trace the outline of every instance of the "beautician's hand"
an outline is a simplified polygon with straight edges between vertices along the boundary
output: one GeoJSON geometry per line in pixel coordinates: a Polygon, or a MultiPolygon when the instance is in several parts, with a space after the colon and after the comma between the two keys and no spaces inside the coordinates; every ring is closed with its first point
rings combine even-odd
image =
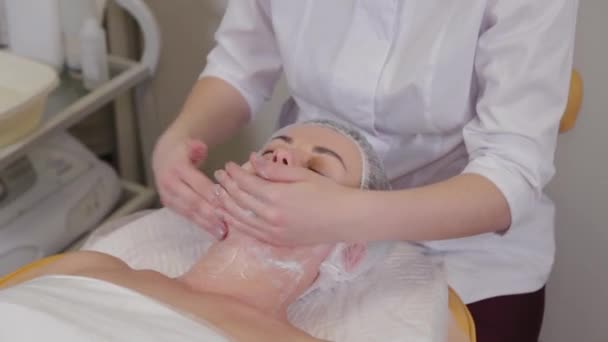
{"type": "Polygon", "coordinates": [[[225,209],[224,218],[230,229],[236,229],[268,243],[280,246],[301,246],[342,241],[344,233],[334,228],[348,226],[348,213],[355,208],[349,207],[349,203],[354,199],[353,194],[360,190],[340,185],[307,169],[278,165],[252,154],[250,161],[257,175],[247,171],[237,164],[228,163],[225,170],[216,171],[215,177],[222,186],[219,196],[225,209]],[[270,180],[257,176],[262,175],[270,180]]]}
{"type": "Polygon", "coordinates": [[[162,136],[154,150],[153,161],[153,167],[155,178],[161,201],[166,206],[200,226],[218,239],[222,239],[226,236],[227,228],[224,222],[218,215],[217,207],[220,203],[216,193],[217,186],[197,168],[207,159],[207,147],[202,141],[191,139],[179,139],[168,136],[162,136]]]}

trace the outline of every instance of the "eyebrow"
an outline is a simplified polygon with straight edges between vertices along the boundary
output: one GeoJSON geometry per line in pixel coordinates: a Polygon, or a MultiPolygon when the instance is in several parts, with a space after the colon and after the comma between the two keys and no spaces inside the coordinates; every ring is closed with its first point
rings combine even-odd
{"type": "MultiPolygon", "coordinates": [[[[323,154],[331,156],[337,159],[341,164],[344,169],[347,170],[347,168],[343,159],[339,154],[332,150],[328,148],[321,146],[315,146],[312,151],[319,154],[323,154]]],[[[281,135],[274,137],[270,140],[281,140],[289,144],[293,143],[293,138],[284,135],[281,135]]]]}
{"type": "Polygon", "coordinates": [[[293,142],[293,138],[292,138],[288,136],[283,135],[279,135],[272,138],[271,141],[274,140],[281,140],[289,144],[291,144],[293,142]]]}

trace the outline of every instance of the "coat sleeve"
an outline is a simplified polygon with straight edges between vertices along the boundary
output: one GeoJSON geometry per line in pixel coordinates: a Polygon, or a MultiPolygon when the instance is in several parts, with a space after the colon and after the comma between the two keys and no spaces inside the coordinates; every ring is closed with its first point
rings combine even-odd
{"type": "Polygon", "coordinates": [[[560,120],[566,106],[572,69],[574,39],[578,4],[578,0],[489,0],[485,22],[478,41],[474,75],[478,89],[475,119],[465,126],[463,133],[470,160],[464,172],[482,175],[494,183],[504,195],[509,205],[512,218],[512,228],[529,213],[534,210],[534,204],[538,202],[544,188],[554,175],[554,157],[560,120]]]}
{"type": "Polygon", "coordinates": [[[281,59],[273,30],[270,13],[271,9],[268,0],[230,0],[228,6],[219,28],[215,35],[216,45],[207,58],[207,64],[200,77],[217,77],[229,83],[241,93],[249,105],[252,116],[258,111],[262,104],[270,98],[282,70],[281,59]]]}

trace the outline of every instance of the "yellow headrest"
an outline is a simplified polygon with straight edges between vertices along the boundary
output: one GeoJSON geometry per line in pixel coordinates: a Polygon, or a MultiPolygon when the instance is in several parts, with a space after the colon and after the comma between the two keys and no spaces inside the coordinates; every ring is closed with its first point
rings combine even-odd
{"type": "Polygon", "coordinates": [[[567,106],[560,123],[560,133],[565,132],[573,128],[576,122],[580,109],[582,101],[583,95],[583,85],[582,80],[579,74],[576,70],[573,70],[571,79],[570,90],[567,106]]]}

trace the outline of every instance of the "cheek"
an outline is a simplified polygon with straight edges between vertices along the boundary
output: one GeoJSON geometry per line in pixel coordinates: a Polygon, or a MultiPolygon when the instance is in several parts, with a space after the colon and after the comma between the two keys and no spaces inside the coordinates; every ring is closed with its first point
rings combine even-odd
{"type": "Polygon", "coordinates": [[[342,185],[351,188],[360,188],[362,179],[361,178],[359,174],[357,174],[350,172],[342,172],[340,176],[338,177],[337,182],[342,185]]]}
{"type": "Polygon", "coordinates": [[[349,177],[347,186],[353,188],[361,188],[362,184],[362,177],[361,179],[360,175],[354,175],[350,177],[349,177]]]}

